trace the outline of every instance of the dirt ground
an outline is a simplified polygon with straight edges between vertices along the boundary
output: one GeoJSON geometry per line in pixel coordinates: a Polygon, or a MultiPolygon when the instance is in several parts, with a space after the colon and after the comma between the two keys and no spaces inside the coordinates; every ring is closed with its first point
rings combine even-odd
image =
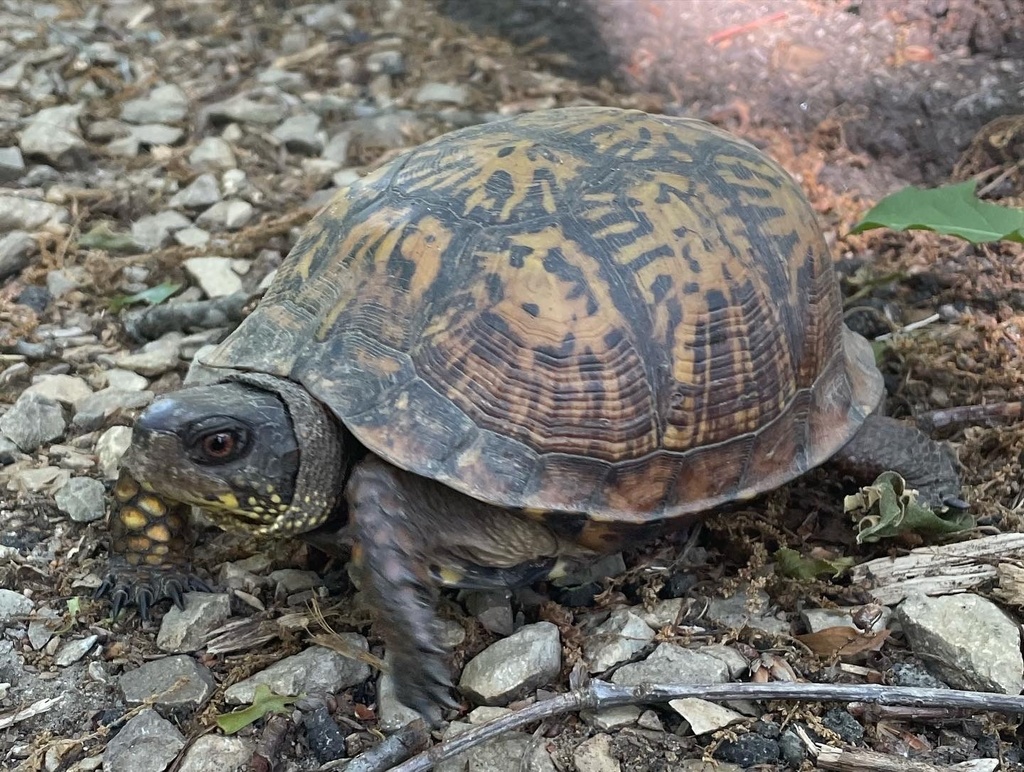
{"type": "MultiPolygon", "coordinates": [[[[139,349],[107,301],[137,286],[140,266],[150,287],[167,280],[192,284],[181,263],[201,251],[175,245],[120,257],[76,241],[100,221],[126,232],[138,218],[164,208],[157,187],[118,186],[114,180],[147,169],[155,178],[192,181],[185,159],[198,140],[214,131],[202,112],[208,105],[255,86],[257,75],[285,57],[318,96],[340,92],[334,61],[344,54],[360,64],[395,40],[406,62],[390,82],[393,105],[420,112],[418,123],[396,145],[405,147],[480,117],[590,101],[700,117],[738,132],[776,158],[800,181],[823,223],[842,270],[848,323],[871,338],[898,333],[876,344],[889,391],[888,413],[908,418],[965,405],[1013,404],[1024,396],[1024,247],[1007,244],[973,246],[935,234],[848,233],[872,202],[905,184],[975,178],[991,200],[1015,206],[1024,203],[1024,120],[984,128],[993,118],[1024,115],[1024,0],[403,0],[354,0],[345,4],[359,28],[345,33],[312,31],[298,51],[281,42],[299,18],[298,2],[210,3],[157,3],[141,23],[181,46],[150,49],[137,38],[125,44],[128,59],[152,57],[151,71],[186,85],[193,103],[182,141],[152,157],[124,159],[96,151],[90,163],[57,176],[73,192],[75,228],[41,237],[41,253],[0,288],[0,352],[32,371],[96,374],[122,351],[139,349]],[[106,348],[99,359],[66,360],[58,348],[25,348],[52,339],[52,328],[88,328],[106,348]],[[84,284],[60,300],[35,311],[23,299],[26,288],[46,286],[48,273],[76,268],[84,284]],[[427,110],[410,97],[426,80],[465,85],[469,96],[457,111],[427,110]],[[325,54],[302,58],[320,44],[325,54]]],[[[806,606],[834,607],[863,602],[866,595],[846,578],[797,582],[774,572],[772,555],[781,547],[859,561],[905,553],[922,542],[911,538],[875,545],[857,545],[840,502],[850,483],[824,468],[775,493],[709,517],[698,539],[702,556],[684,581],[689,591],[718,595],[753,582],[788,620],[806,606]]],[[[0,717],[48,695],[66,696],[56,709],[0,728],[0,766],[6,769],[92,770],[112,724],[125,710],[110,682],[92,683],[86,667],[56,668],[50,651],[29,651],[12,631],[6,642],[24,654],[24,668],[0,661],[0,717]]],[[[0,498],[0,544],[18,553],[0,564],[0,587],[27,593],[63,614],[65,599],[85,595],[105,560],[103,527],[70,522],[54,507],[52,492],[19,489],[9,466],[0,498]]],[[[255,224],[222,237],[219,254],[253,261],[245,280],[254,287],[278,262],[313,209],[309,198],[331,187],[330,176],[297,173],[301,162],[253,131],[240,140],[239,156],[262,192],[255,224]]],[[[1024,513],[1024,422],[967,420],[938,431],[957,448],[977,529],[957,538],[1020,530],[1024,513]]],[[[881,753],[944,764],[979,757],[982,736],[1007,769],[1024,769],[1024,740],[1014,719],[992,714],[920,721],[898,714],[868,714],[864,744],[881,753]]],[[[841,680],[846,663],[883,678],[897,662],[918,661],[898,638],[849,662],[815,656],[787,635],[771,639],[752,630],[707,628],[697,639],[735,644],[761,662],[781,662],[807,680],[841,680]]],[[[639,603],[674,593],[679,538],[628,551],[626,574],[607,582],[596,608],[639,603]]],[[[693,738],[669,732],[621,733],[612,748],[627,771],[682,769],[681,760],[711,756],[727,736],[693,738]]],[[[80,615],[63,617],[71,628],[99,635],[104,667],[125,668],[157,656],[152,629],[109,624],[103,604],[85,602],[80,615]]],[[[572,772],[575,749],[594,729],[573,714],[539,727],[557,769],[572,772]]],[[[568,659],[578,655],[590,607],[559,601],[525,609],[527,621],[546,617],[560,626],[568,659]]],[[[145,91],[143,84],[122,82],[113,65],[95,76],[105,90],[88,109],[95,120],[118,115],[121,104],[145,91]]],[[[820,724],[824,708],[772,704],[761,722],[820,724]]],[[[345,166],[364,173],[401,147],[377,147],[372,138],[351,150],[345,166]]],[[[317,769],[292,725],[276,769],[317,769]]],[[[243,555],[237,544],[215,537],[195,559],[202,571],[243,555]]],[[[34,108],[12,106],[0,118],[0,146],[13,145],[34,108]]],[[[252,659],[210,657],[223,686],[256,669],[252,659]]],[[[465,615],[470,634],[458,657],[463,662],[496,638],[465,615]]],[[[215,700],[206,711],[179,723],[190,739],[208,731],[221,704],[215,700]]],[[[373,711],[349,721],[347,730],[363,744],[376,741],[373,711]]],[[[363,99],[380,80],[360,68],[343,92],[363,99]]],[[[373,704],[373,688],[360,687],[337,699],[335,710],[373,704]]],[[[260,653],[262,664],[305,639],[290,633],[260,653]]],[[[323,557],[285,547],[277,558],[321,568],[323,557]]],[[[187,361],[149,386],[158,393],[179,387],[187,361]]],[[[2,401],[13,404],[28,376],[0,382],[2,401]]],[[[323,109],[332,132],[354,118],[352,111],[323,109]]],[[[329,618],[352,621],[352,610],[343,591],[329,618]]],[[[680,626],[699,623],[700,608],[688,605],[680,626]]],[[[46,464],[45,447],[16,471],[46,464]]],[[[69,2],[63,12],[83,15],[91,4],[69,2]]],[[[351,622],[382,653],[371,627],[351,622]]],[[[569,664],[553,689],[568,687],[569,664]]],[[[691,632],[676,631],[672,640],[692,642],[691,632]]],[[[336,587],[348,588],[334,564],[336,587]]],[[[112,421],[129,423],[131,410],[112,421]]]]}

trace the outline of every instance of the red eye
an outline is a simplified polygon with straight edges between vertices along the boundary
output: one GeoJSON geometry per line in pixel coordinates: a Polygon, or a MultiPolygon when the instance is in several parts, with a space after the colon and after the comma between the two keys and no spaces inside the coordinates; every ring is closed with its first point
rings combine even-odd
{"type": "Polygon", "coordinates": [[[202,447],[203,451],[209,458],[220,460],[227,458],[234,452],[237,444],[235,436],[228,432],[217,432],[206,436],[202,440],[202,447]]]}

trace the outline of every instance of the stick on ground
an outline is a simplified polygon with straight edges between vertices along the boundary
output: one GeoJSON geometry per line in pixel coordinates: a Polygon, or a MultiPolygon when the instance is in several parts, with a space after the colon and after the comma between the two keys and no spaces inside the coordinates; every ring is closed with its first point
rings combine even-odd
{"type": "MultiPolygon", "coordinates": [[[[439,763],[509,732],[541,720],[575,710],[601,710],[624,705],[666,703],[671,700],[692,697],[713,701],[744,700],[774,700],[860,702],[891,706],[928,707],[1024,714],[1024,696],[953,690],[898,687],[878,685],[844,685],[799,683],[688,685],[645,685],[626,687],[595,680],[585,687],[565,693],[481,725],[443,742],[396,766],[369,766],[363,760],[372,750],[353,759],[347,769],[360,772],[427,772],[439,763]]],[[[396,758],[389,753],[388,764],[395,764],[396,758]]]]}

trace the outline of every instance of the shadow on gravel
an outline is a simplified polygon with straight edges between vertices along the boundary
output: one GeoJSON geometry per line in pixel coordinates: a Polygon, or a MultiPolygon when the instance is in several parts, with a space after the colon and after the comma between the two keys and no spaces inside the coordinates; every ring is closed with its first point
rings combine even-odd
{"type": "Polygon", "coordinates": [[[664,98],[664,111],[776,126],[805,136],[830,120],[851,150],[886,162],[896,176],[911,182],[934,182],[946,178],[957,155],[981,126],[1000,115],[1024,112],[1024,0],[545,0],[434,0],[443,13],[480,31],[495,33],[521,45],[547,38],[546,50],[568,54],[573,61],[559,73],[590,81],[609,76],[625,89],[655,92],[664,98]]]}

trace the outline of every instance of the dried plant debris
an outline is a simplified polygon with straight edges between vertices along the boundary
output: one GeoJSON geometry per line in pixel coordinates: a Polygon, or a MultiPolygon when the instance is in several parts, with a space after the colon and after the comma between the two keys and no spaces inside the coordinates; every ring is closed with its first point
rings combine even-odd
{"type": "MultiPolygon", "coordinates": [[[[579,769],[664,770],[728,763],[771,769],[903,761],[943,768],[958,762],[996,760],[1009,770],[1024,764],[1011,695],[968,696],[941,678],[986,684],[985,662],[969,658],[948,672],[934,667],[935,646],[957,647],[957,629],[937,629],[921,597],[958,598],[975,617],[1004,631],[1021,621],[1024,506],[1024,246],[1012,243],[969,244],[934,232],[851,231],[875,202],[910,183],[886,157],[938,158],[939,183],[970,182],[990,206],[1021,206],[1020,109],[980,117],[1002,90],[977,91],[940,125],[931,101],[888,97],[916,94],[923,67],[1002,83],[1020,63],[998,48],[1021,38],[998,18],[1018,1],[862,3],[858,12],[825,2],[724,2],[720,17],[697,18],[693,8],[657,23],[658,34],[620,50],[616,42],[674,1],[655,2],[610,28],[592,4],[546,0],[360,0],[278,3],[0,0],[0,627],[0,768],[33,770],[244,767],[386,769],[462,752],[453,769],[579,769]],[[466,699],[434,735],[397,702],[367,599],[348,578],[348,553],[328,556],[297,542],[256,543],[217,531],[203,531],[193,559],[218,592],[187,605],[202,618],[157,608],[154,623],[108,619],[108,607],[89,600],[106,564],[104,511],[136,414],[158,396],[180,387],[191,363],[252,311],[305,223],[345,185],[443,131],[549,106],[604,104],[699,116],[738,132],[773,156],[800,182],[821,218],[843,274],[847,321],[871,338],[890,393],[885,409],[952,441],[963,469],[973,523],[921,513],[900,480],[888,477],[861,491],[827,467],[758,499],[724,508],[696,527],[614,555],[588,574],[505,593],[444,593],[440,643],[453,651],[453,676],[468,670],[478,694],[503,695],[494,708],[466,699]],[[858,28],[871,23],[871,35],[845,37],[843,45],[892,73],[865,115],[789,108],[794,96],[844,87],[824,80],[818,38],[799,39],[807,31],[858,28]],[[863,127],[878,104],[887,123],[934,126],[937,137],[977,136],[958,145],[913,131],[866,141],[863,127]],[[742,57],[762,57],[762,75],[721,87],[742,57]],[[911,710],[899,707],[888,687],[938,690],[911,710]],[[842,502],[851,494],[867,506],[859,533],[842,502]],[[911,639],[889,621],[897,612],[928,634],[911,639]],[[665,36],[685,23],[695,45],[667,45],[665,36]],[[500,667],[520,673],[516,691],[501,692],[500,667]],[[557,20],[573,19],[572,45],[560,47],[557,20]],[[541,659],[509,635],[543,639],[541,659]],[[669,681],[651,692],[623,684],[635,679],[669,681]],[[660,72],[701,73],[700,81],[650,77],[660,72]],[[727,714],[707,707],[717,694],[731,694],[727,714]]],[[[1013,661],[1006,658],[995,684],[1013,684],[1013,661]]]]}

